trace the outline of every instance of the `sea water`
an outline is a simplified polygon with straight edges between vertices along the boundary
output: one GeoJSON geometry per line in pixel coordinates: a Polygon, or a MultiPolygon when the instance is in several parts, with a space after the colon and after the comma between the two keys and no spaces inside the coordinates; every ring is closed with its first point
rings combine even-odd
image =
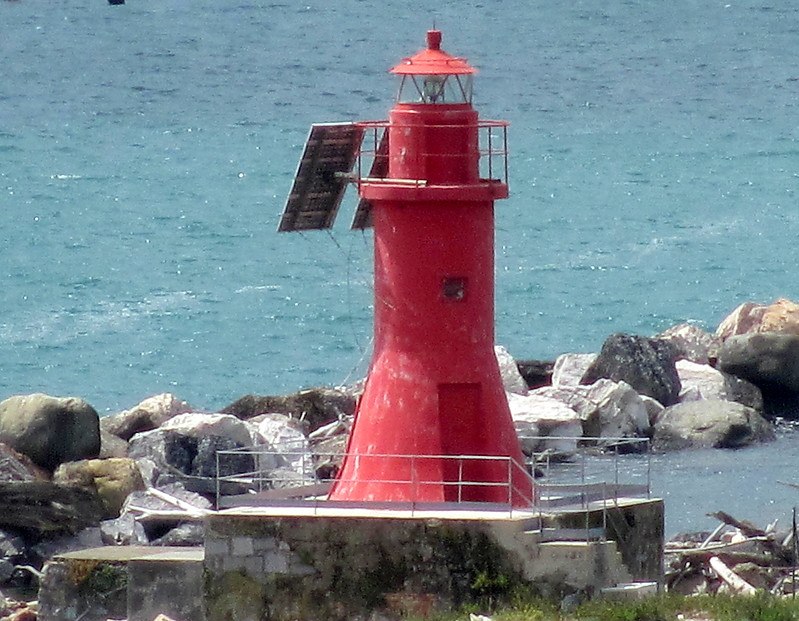
{"type": "MultiPolygon", "coordinates": [[[[0,396],[36,391],[84,397],[102,413],[122,410],[153,394],[169,390],[199,409],[217,410],[245,393],[271,394],[359,379],[368,365],[371,333],[371,236],[348,230],[355,196],[348,196],[333,231],[277,235],[277,224],[310,123],[385,118],[396,87],[386,69],[424,45],[424,31],[434,25],[444,31],[443,47],[478,66],[475,104],[483,117],[510,120],[510,198],[497,204],[497,340],[519,358],[552,359],[561,353],[597,351],[608,334],[619,331],[650,335],[687,320],[711,331],[741,301],[799,297],[797,258],[799,160],[797,110],[799,9],[786,0],[611,2],[328,0],[289,2],[178,0],[130,0],[118,7],[101,0],[0,0],[0,301],[0,396]]],[[[667,497],[669,528],[700,527],[702,513],[723,508],[758,521],[782,515],[798,502],[797,493],[773,481],[791,478],[799,440],[789,432],[777,444],[733,453],[712,451],[656,457],[653,469],[654,493],[667,497]]]]}

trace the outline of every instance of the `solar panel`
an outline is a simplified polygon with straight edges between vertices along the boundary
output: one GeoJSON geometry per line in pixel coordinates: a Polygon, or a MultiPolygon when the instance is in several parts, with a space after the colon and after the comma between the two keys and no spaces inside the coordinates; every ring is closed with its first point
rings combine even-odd
{"type": "MultiPolygon", "coordinates": [[[[369,178],[378,178],[383,179],[387,178],[389,170],[389,133],[386,129],[382,135],[371,166],[369,174],[369,178]]],[[[364,229],[372,227],[372,203],[367,199],[361,198],[358,204],[351,227],[352,230],[360,229],[364,229]]]]}
{"type": "Polygon", "coordinates": [[[278,229],[282,232],[330,228],[334,221],[349,180],[348,175],[352,170],[364,133],[363,128],[353,123],[313,124],[312,125],[278,229]]]}

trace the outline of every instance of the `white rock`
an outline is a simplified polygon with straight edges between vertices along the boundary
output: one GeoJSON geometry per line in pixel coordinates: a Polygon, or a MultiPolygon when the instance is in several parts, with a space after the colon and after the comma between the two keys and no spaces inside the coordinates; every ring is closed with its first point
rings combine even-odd
{"type": "Polygon", "coordinates": [[[265,443],[272,445],[276,450],[285,451],[303,450],[307,448],[308,441],[304,433],[299,429],[295,425],[290,417],[284,414],[275,413],[264,415],[257,424],[257,430],[265,443]]]}
{"type": "Polygon", "coordinates": [[[504,388],[508,392],[523,395],[528,394],[528,388],[526,383],[519,371],[515,360],[503,346],[498,345],[494,348],[499,366],[504,388]]]}
{"type": "Polygon", "coordinates": [[[608,438],[646,437],[650,429],[650,418],[647,405],[638,393],[627,384],[606,379],[601,379],[591,385],[579,385],[541,388],[531,393],[560,401],[572,408],[579,416],[583,424],[584,433],[588,436],[608,438]]]}
{"type": "Polygon", "coordinates": [[[557,400],[534,394],[524,396],[513,393],[507,393],[508,401],[512,417],[524,449],[527,454],[548,449],[561,453],[575,453],[577,446],[577,441],[582,435],[582,425],[578,415],[572,408],[557,400]],[[564,439],[536,439],[533,434],[541,438],[552,436],[564,439]]]}
{"type": "Polygon", "coordinates": [[[556,360],[553,369],[552,384],[554,387],[567,386],[577,386],[585,372],[597,357],[596,353],[581,354],[573,353],[561,354],[556,360]]]}
{"type": "Polygon", "coordinates": [[[683,392],[688,392],[685,399],[681,393],[680,401],[707,399],[726,399],[725,378],[721,372],[707,364],[699,364],[686,360],[677,360],[676,367],[681,383],[683,392]]]}
{"type": "Polygon", "coordinates": [[[283,457],[288,468],[305,480],[314,480],[313,456],[311,452],[308,439],[302,431],[298,429],[291,418],[282,414],[266,414],[258,424],[257,429],[264,442],[272,447],[275,452],[283,457]]]}
{"type": "Polygon", "coordinates": [[[699,387],[694,385],[695,386],[684,386],[682,387],[678,396],[678,402],[682,403],[694,401],[699,401],[703,399],[702,394],[700,391],[699,387]]]}
{"type": "Polygon", "coordinates": [[[263,439],[257,427],[232,415],[224,414],[189,413],[176,416],[165,422],[160,429],[164,431],[170,430],[177,431],[190,437],[199,438],[206,436],[217,436],[227,438],[242,446],[252,446],[263,443],[263,439]]]}
{"type": "Polygon", "coordinates": [[[186,401],[178,399],[174,394],[168,393],[162,393],[148,398],[144,400],[132,409],[137,409],[146,411],[152,414],[154,422],[160,419],[160,424],[173,417],[178,415],[195,411],[186,401]]]}

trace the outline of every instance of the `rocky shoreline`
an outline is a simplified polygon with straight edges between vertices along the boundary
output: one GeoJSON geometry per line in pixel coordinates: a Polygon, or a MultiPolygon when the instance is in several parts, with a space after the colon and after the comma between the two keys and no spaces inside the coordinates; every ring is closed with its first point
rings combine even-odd
{"type": "MultiPolygon", "coordinates": [[[[217,476],[250,471],[256,466],[251,455],[231,453],[217,462],[217,452],[256,446],[269,451],[269,457],[259,457],[257,468],[268,474],[272,486],[307,484],[334,476],[345,448],[362,385],[343,388],[315,388],[284,396],[245,396],[217,412],[204,412],[171,394],[156,395],[127,410],[101,418],[85,400],[36,394],[11,396],[0,403],[0,590],[34,590],[48,558],[66,551],[105,545],[201,545],[204,537],[198,520],[152,518],[174,509],[201,514],[214,506],[217,476]]],[[[784,299],[766,306],[749,303],[741,305],[711,334],[689,324],[678,325],[654,337],[612,334],[597,354],[565,354],[552,361],[516,361],[500,346],[496,351],[512,415],[525,453],[534,460],[544,455],[566,459],[587,442],[601,449],[618,447],[620,439],[641,439],[640,450],[668,451],[702,447],[735,448],[773,439],[776,418],[796,418],[799,389],[799,305],[784,299]]],[[[0,619],[35,619],[37,607],[5,599],[0,604],[0,619]]]]}

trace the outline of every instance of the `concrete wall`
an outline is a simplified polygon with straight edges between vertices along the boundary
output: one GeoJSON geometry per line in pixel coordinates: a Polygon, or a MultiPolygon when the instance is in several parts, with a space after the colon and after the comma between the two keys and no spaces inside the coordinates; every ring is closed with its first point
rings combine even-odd
{"type": "Polygon", "coordinates": [[[66,554],[56,557],[46,565],[39,592],[39,621],[106,621],[110,619],[127,619],[131,621],[151,621],[158,613],[166,613],[176,621],[203,621],[203,548],[169,548],[129,546],[90,549],[66,554]]]}
{"type": "Polygon", "coordinates": [[[646,501],[634,502],[594,509],[590,511],[552,514],[543,516],[545,527],[568,528],[603,527],[606,538],[616,542],[624,564],[633,580],[662,582],[662,564],[664,541],[664,503],[660,498],[646,501]]]}
{"type": "MultiPolygon", "coordinates": [[[[541,542],[529,519],[452,519],[375,517],[277,516],[228,513],[210,516],[206,522],[205,591],[207,621],[241,621],[348,620],[368,619],[375,609],[394,619],[409,614],[423,615],[432,610],[450,610],[472,602],[499,603],[520,592],[536,592],[555,597],[580,589],[590,591],[632,580],[660,580],[663,523],[662,502],[656,501],[618,510],[627,525],[620,548],[612,541],[541,542]],[[647,540],[660,532],[659,542],[647,540]]],[[[587,520],[584,512],[568,519],[587,520]]]]}
{"type": "Polygon", "coordinates": [[[208,621],[258,621],[262,618],[278,621],[319,619],[349,621],[365,618],[378,608],[396,616],[405,613],[421,613],[436,608],[447,608],[484,597],[504,598],[524,582],[518,559],[499,545],[491,535],[491,525],[487,523],[440,520],[339,517],[290,517],[272,518],[248,516],[216,515],[208,518],[206,532],[206,596],[208,621]]]}
{"type": "Polygon", "coordinates": [[[204,621],[203,589],[204,585],[203,563],[197,560],[197,551],[193,549],[172,549],[161,553],[132,558],[128,563],[127,607],[128,611],[127,621],[152,621],[158,614],[163,613],[174,621],[204,621]]]}
{"type": "Polygon", "coordinates": [[[127,618],[131,621],[151,621],[160,612],[178,621],[366,621],[378,610],[387,619],[427,616],[431,611],[456,609],[467,603],[500,604],[517,594],[537,593],[556,598],[579,589],[592,592],[623,581],[648,580],[660,582],[663,541],[663,502],[654,500],[594,511],[513,518],[480,514],[433,512],[427,517],[363,511],[357,515],[271,515],[264,510],[249,509],[213,514],[206,519],[206,548],[108,547],[61,555],[46,565],[39,596],[41,621],[102,621],[127,618]],[[549,527],[582,529],[605,525],[609,541],[543,541],[538,517],[549,527]]]}

